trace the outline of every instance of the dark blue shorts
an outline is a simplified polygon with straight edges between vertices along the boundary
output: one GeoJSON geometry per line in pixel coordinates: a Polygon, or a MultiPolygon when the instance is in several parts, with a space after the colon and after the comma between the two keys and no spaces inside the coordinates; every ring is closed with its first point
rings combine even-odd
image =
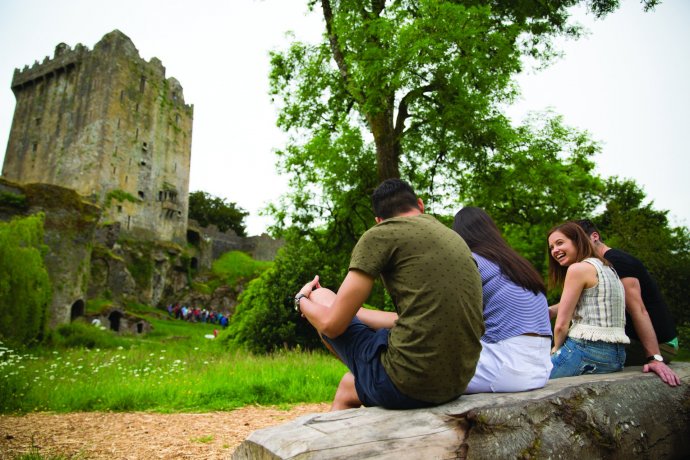
{"type": "Polygon", "coordinates": [[[373,330],[367,326],[355,317],[344,333],[333,339],[324,336],[325,340],[330,344],[349,369],[354,376],[356,389],[358,397],[364,406],[379,406],[391,409],[410,409],[433,406],[434,404],[417,400],[401,393],[395,386],[387,374],[380,360],[380,354],[388,345],[388,329],[373,330]]]}

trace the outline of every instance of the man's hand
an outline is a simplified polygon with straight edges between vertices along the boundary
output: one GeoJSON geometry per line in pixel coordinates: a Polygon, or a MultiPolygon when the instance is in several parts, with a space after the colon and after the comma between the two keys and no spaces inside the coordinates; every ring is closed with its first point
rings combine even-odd
{"type": "Polygon", "coordinates": [[[308,298],[311,293],[314,289],[321,288],[321,286],[319,283],[319,277],[320,276],[316,275],[313,280],[305,284],[296,295],[302,294],[308,298]]]}
{"type": "Polygon", "coordinates": [[[657,374],[661,380],[670,386],[674,387],[680,385],[681,382],[679,376],[663,362],[659,361],[653,361],[643,366],[643,373],[652,372],[657,374]]]}

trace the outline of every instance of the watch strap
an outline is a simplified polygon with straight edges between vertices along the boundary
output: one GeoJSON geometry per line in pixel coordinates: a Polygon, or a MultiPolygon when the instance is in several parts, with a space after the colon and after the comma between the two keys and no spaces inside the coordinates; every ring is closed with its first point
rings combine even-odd
{"type": "Polygon", "coordinates": [[[294,299],[294,305],[295,311],[299,313],[301,312],[300,307],[300,300],[303,298],[308,298],[307,295],[303,294],[304,293],[300,293],[296,295],[294,299]]]}

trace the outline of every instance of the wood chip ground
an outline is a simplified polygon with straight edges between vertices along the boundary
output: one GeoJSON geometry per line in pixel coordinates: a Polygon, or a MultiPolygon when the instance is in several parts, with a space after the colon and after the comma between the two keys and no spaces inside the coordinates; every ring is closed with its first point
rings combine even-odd
{"type": "Polygon", "coordinates": [[[246,407],[229,412],[165,414],[151,413],[105,413],[99,412],[63,414],[35,413],[19,416],[0,415],[0,460],[9,460],[30,452],[39,453],[44,457],[58,456],[65,459],[229,459],[235,448],[254,430],[283,423],[303,415],[328,411],[330,404],[323,403],[296,406],[289,410],[272,407],[246,407]]]}

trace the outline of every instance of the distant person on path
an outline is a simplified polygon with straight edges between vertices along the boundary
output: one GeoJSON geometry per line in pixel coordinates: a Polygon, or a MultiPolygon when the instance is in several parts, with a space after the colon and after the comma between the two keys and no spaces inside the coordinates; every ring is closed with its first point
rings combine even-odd
{"type": "Polygon", "coordinates": [[[393,409],[407,409],[433,406],[454,400],[463,393],[473,374],[481,349],[480,338],[484,332],[481,295],[481,280],[469,249],[461,237],[424,212],[424,205],[407,183],[398,179],[389,179],[380,184],[371,197],[377,224],[363,234],[352,252],[348,273],[337,293],[320,287],[318,275],[301,289],[295,297],[295,306],[319,332],[327,344],[349,368],[339,384],[331,410],[371,406],[381,406],[393,409]],[[372,289],[375,279],[380,276],[394,303],[397,313],[361,309],[372,289]]]}
{"type": "Polygon", "coordinates": [[[678,350],[678,339],[674,321],[658,286],[641,261],[626,252],[611,248],[605,244],[596,226],[588,219],[577,221],[589,237],[598,255],[609,261],[613,266],[621,280],[625,289],[626,321],[625,332],[632,342],[626,349],[626,366],[643,366],[643,372],[654,372],[666,383],[672,386],[680,385],[680,377],[666,365],[675,357],[678,350]]]}
{"type": "Polygon", "coordinates": [[[549,279],[551,287],[563,286],[560,302],[550,308],[556,315],[552,353],[553,367],[550,378],[556,378],[586,374],[597,374],[614,372],[622,370],[625,362],[625,344],[630,343],[625,333],[625,309],[624,288],[615,271],[605,260],[600,258],[582,228],[574,222],[567,222],[553,228],[548,234],[549,262],[549,279]]]}
{"type": "Polygon", "coordinates": [[[478,266],[483,288],[483,312],[486,330],[481,339],[482,349],[475,374],[468,386],[466,393],[492,392],[510,392],[525,391],[543,387],[548,382],[552,366],[550,357],[551,341],[551,327],[547,300],[545,296],[546,288],[541,276],[531,264],[507,244],[493,220],[484,210],[474,207],[464,207],[455,216],[453,228],[467,243],[478,266]]]}

